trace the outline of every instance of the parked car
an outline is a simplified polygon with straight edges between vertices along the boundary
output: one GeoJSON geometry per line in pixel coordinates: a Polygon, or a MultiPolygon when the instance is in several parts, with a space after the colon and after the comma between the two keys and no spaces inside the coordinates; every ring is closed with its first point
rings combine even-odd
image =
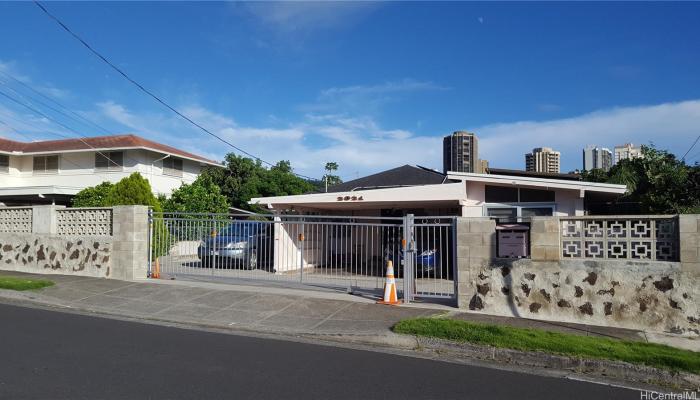
{"type": "MultiPolygon", "coordinates": [[[[415,277],[418,278],[433,276],[435,275],[437,270],[440,266],[440,255],[438,249],[432,249],[422,250],[418,249],[415,254],[415,277]]],[[[398,252],[399,263],[398,265],[394,262],[395,269],[398,276],[403,276],[403,271],[404,261],[403,250],[398,252]]],[[[385,258],[393,261],[393,257],[388,251],[385,258]]]]}
{"type": "Polygon", "coordinates": [[[198,248],[198,257],[204,267],[218,266],[229,266],[250,269],[258,268],[259,257],[264,250],[270,247],[269,242],[269,224],[247,221],[236,221],[217,232],[212,232],[209,236],[202,239],[198,248]]]}

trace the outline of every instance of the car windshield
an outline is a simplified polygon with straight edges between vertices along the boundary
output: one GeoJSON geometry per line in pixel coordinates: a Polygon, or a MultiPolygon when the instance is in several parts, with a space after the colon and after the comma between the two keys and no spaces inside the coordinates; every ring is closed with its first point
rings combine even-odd
{"type": "Polygon", "coordinates": [[[220,233],[221,236],[250,236],[255,234],[259,232],[260,228],[259,224],[253,223],[235,223],[230,225],[223,229],[220,233]]]}

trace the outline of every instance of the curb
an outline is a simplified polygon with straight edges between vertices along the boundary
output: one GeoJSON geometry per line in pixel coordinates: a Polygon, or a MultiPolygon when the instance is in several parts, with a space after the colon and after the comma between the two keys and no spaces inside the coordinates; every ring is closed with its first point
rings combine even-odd
{"type": "MultiPolygon", "coordinates": [[[[365,334],[323,333],[303,331],[278,332],[273,329],[242,327],[229,327],[192,321],[130,316],[87,307],[74,307],[54,301],[47,301],[41,294],[4,290],[0,290],[0,299],[23,303],[28,303],[66,312],[84,312],[109,318],[195,329],[213,330],[218,332],[248,335],[257,335],[285,340],[304,339],[328,344],[365,346],[376,349],[394,350],[443,361],[464,363],[468,360],[497,364],[506,369],[510,369],[514,366],[539,369],[539,372],[548,371],[569,372],[582,376],[591,376],[603,379],[612,379],[630,383],[643,384],[667,388],[700,391],[700,375],[679,371],[672,371],[618,361],[598,359],[584,359],[535,351],[529,352],[468,343],[453,342],[448,340],[387,332],[383,335],[365,334]]],[[[542,374],[529,369],[529,373],[542,374]]]]}
{"type": "Polygon", "coordinates": [[[464,343],[458,343],[440,339],[406,335],[412,337],[417,341],[419,348],[440,354],[448,354],[452,356],[491,361],[504,364],[574,372],[580,374],[619,379],[628,382],[641,383],[688,390],[700,391],[700,375],[679,371],[673,371],[619,361],[599,359],[586,359],[552,354],[536,351],[530,352],[464,343]]]}

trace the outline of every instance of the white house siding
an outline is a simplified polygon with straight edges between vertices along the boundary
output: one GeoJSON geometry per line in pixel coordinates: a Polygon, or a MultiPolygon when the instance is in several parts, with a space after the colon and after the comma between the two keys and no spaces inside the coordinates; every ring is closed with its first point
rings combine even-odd
{"type": "Polygon", "coordinates": [[[70,192],[76,192],[84,188],[97,185],[105,181],[109,181],[115,183],[134,172],[138,172],[150,182],[155,193],[168,195],[183,183],[192,183],[197,177],[201,170],[200,163],[183,159],[183,172],[181,177],[163,174],[162,161],[158,161],[152,166],[153,162],[163,157],[161,153],[138,149],[124,150],[124,167],[119,171],[95,170],[95,152],[67,152],[59,153],[59,171],[55,173],[40,173],[33,171],[33,161],[34,155],[10,155],[10,165],[8,173],[0,173],[0,188],[14,188],[18,189],[33,187],[61,187],[70,192]]]}
{"type": "Polygon", "coordinates": [[[584,215],[584,199],[580,197],[580,191],[570,190],[556,190],[555,195],[556,205],[555,216],[580,216],[584,215]]]}
{"type": "MultiPolygon", "coordinates": [[[[554,216],[578,216],[584,214],[584,208],[583,199],[579,197],[580,191],[576,190],[549,189],[555,191],[555,207],[554,216]]],[[[482,182],[472,182],[466,181],[467,191],[467,198],[462,203],[462,216],[467,217],[479,217],[484,216],[485,196],[485,188],[486,184],[482,182]]],[[[522,205],[528,204],[526,203],[519,203],[522,205]]]]}
{"type": "Polygon", "coordinates": [[[485,184],[481,182],[470,182],[465,182],[467,194],[462,203],[462,217],[482,217],[484,214],[485,190],[485,184]]]}

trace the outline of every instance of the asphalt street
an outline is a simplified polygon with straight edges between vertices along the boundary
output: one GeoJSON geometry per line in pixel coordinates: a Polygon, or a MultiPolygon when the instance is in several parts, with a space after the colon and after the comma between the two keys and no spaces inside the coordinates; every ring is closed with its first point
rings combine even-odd
{"type": "Polygon", "coordinates": [[[183,329],[0,304],[0,399],[335,399],[578,399],[639,398],[639,392],[579,381],[539,376],[367,351],[183,329]]]}

